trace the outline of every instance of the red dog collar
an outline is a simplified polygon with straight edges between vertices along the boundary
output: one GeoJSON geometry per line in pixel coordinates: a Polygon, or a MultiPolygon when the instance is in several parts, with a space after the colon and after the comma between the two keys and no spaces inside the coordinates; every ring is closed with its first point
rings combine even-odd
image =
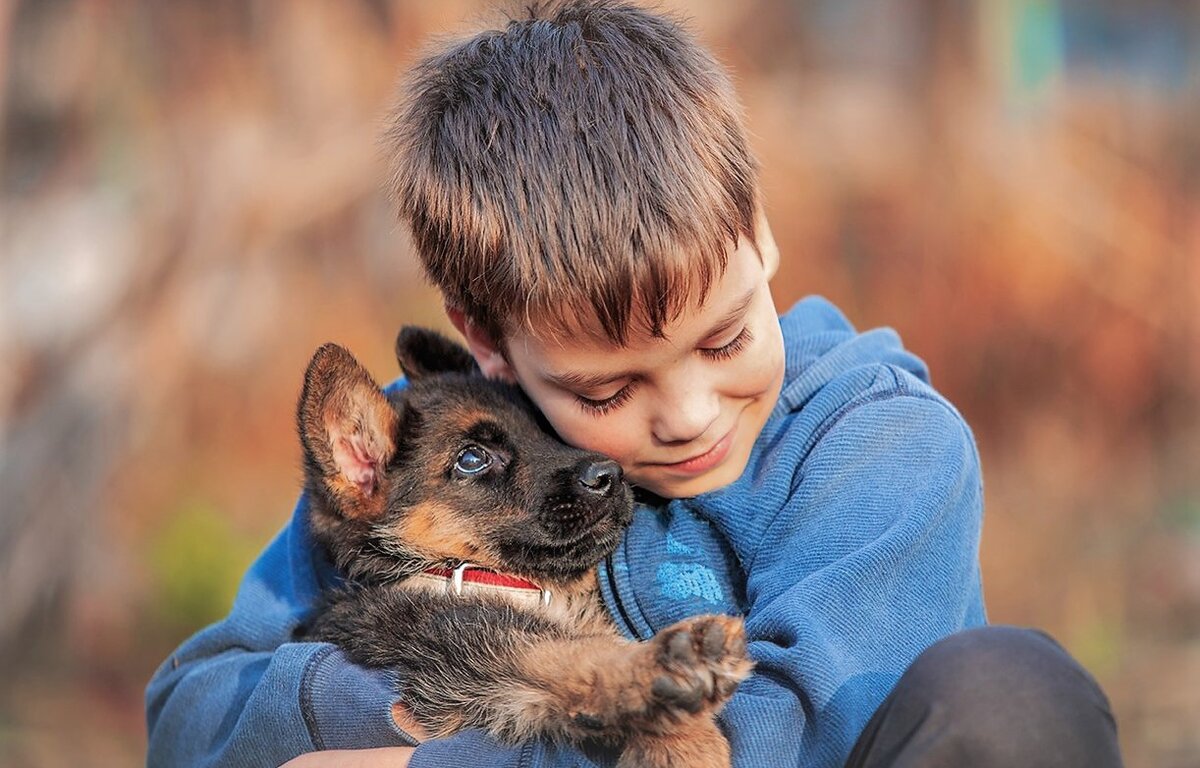
{"type": "Polygon", "coordinates": [[[464,583],[479,587],[537,593],[543,606],[550,604],[552,592],[531,581],[499,572],[469,563],[464,563],[453,569],[433,567],[425,570],[422,574],[448,580],[450,591],[457,596],[463,595],[464,583]]]}

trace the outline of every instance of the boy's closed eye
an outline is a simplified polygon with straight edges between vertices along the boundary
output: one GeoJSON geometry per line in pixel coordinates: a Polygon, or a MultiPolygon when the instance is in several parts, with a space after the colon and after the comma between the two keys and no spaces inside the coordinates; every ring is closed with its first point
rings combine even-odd
{"type": "Polygon", "coordinates": [[[740,353],[753,339],[753,335],[750,326],[746,325],[732,338],[723,344],[713,347],[701,347],[698,351],[703,355],[711,359],[720,360],[730,359],[740,353]]]}
{"type": "Polygon", "coordinates": [[[637,381],[636,379],[628,382],[612,395],[602,398],[587,397],[579,394],[575,394],[576,401],[587,414],[601,416],[627,403],[632,394],[637,381]]]}
{"type": "MultiPolygon", "coordinates": [[[[592,415],[601,416],[627,403],[639,382],[638,377],[630,377],[621,387],[611,394],[600,396],[592,393],[584,394],[577,392],[573,393],[577,402],[585,412],[592,415]]],[[[733,337],[715,346],[701,346],[696,351],[708,359],[720,361],[731,359],[741,353],[754,338],[749,325],[744,325],[733,337]]]]}
{"type": "Polygon", "coordinates": [[[594,415],[599,415],[627,401],[637,380],[637,375],[633,373],[621,373],[614,375],[584,376],[573,374],[551,377],[559,388],[569,394],[585,412],[594,415]]]}

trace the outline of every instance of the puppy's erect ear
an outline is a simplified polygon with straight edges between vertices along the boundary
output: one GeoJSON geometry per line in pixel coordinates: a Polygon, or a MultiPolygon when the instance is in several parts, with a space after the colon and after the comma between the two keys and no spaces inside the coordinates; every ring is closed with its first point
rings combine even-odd
{"type": "Polygon", "coordinates": [[[396,355],[402,370],[409,380],[416,380],[424,376],[441,373],[457,373],[470,374],[478,372],[478,368],[472,356],[466,348],[443,335],[433,330],[412,326],[404,326],[399,333],[396,342],[396,355]]]}
{"type": "Polygon", "coordinates": [[[334,344],[326,344],[317,350],[308,367],[298,410],[298,425],[305,456],[305,470],[310,482],[325,488],[343,517],[370,520],[382,515],[386,501],[382,484],[384,469],[395,453],[399,416],[370,375],[347,350],[334,344]]]}

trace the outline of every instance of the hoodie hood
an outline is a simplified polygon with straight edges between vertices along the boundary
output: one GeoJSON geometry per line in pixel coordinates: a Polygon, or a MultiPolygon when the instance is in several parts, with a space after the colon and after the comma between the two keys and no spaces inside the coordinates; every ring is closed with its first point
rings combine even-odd
{"type": "Polygon", "coordinates": [[[926,384],[930,382],[928,369],[924,362],[904,348],[899,336],[893,329],[884,327],[859,334],[840,310],[822,296],[809,296],[796,303],[780,320],[785,346],[785,383],[776,407],[777,414],[798,411],[824,386],[835,378],[859,367],[883,364],[894,366],[908,372],[926,384]]]}

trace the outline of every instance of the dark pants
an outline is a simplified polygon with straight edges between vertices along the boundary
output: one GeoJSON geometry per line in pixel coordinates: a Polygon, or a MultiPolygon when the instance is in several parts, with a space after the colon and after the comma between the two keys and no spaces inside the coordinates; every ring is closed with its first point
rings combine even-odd
{"type": "Polygon", "coordinates": [[[847,768],[961,768],[1021,767],[1026,768],[1105,768],[1122,765],[1114,720],[1106,697],[1092,677],[1049,636],[1037,631],[1005,627],[985,627],[960,632],[931,646],[915,660],[867,724],[847,763],[847,768]]]}

